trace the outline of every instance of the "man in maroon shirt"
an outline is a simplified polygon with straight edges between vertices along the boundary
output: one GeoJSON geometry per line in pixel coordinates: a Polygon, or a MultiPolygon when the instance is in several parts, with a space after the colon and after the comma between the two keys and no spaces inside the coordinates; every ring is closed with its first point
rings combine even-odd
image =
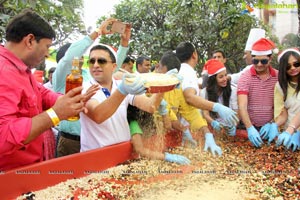
{"type": "Polygon", "coordinates": [[[238,91],[237,89],[238,99],[239,113],[242,120],[244,124],[247,129],[248,135],[249,140],[257,147],[261,146],[263,142],[259,134],[259,131],[262,126],[269,122],[273,119],[274,107],[274,88],[277,81],[278,74],[277,70],[272,68],[270,64],[272,57],[272,49],[276,47],[273,42],[264,38],[262,38],[253,44],[251,53],[252,57],[252,61],[253,65],[249,69],[244,71],[240,78],[238,82],[238,91]]]}

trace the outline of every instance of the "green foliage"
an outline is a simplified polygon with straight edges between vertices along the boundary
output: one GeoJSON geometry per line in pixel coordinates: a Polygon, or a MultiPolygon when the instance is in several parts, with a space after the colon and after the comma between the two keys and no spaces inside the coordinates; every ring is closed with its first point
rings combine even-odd
{"type": "Polygon", "coordinates": [[[297,34],[290,33],[286,35],[285,35],[283,39],[282,40],[282,44],[284,48],[298,47],[299,49],[300,45],[300,40],[297,34]]]}
{"type": "MultiPolygon", "coordinates": [[[[197,49],[199,54],[199,64],[198,68],[200,71],[206,60],[210,58],[213,51],[217,49],[221,49],[225,51],[228,61],[226,65],[231,72],[235,72],[245,65],[243,59],[243,54],[246,41],[251,28],[262,26],[258,20],[253,16],[248,14],[240,14],[244,8],[244,0],[210,0],[206,1],[194,0],[123,0],[120,4],[115,7],[117,13],[111,16],[123,21],[132,23],[132,39],[130,53],[138,55],[145,54],[156,60],[159,60],[164,51],[170,50],[174,50],[181,41],[189,41],[193,43],[197,49]]],[[[115,34],[101,38],[101,42],[110,44],[116,46],[119,44],[119,36],[115,34]]],[[[246,1],[249,3],[256,3],[253,1],[246,1]]]]}
{"type": "Polygon", "coordinates": [[[45,18],[52,26],[56,30],[57,37],[53,44],[54,45],[65,43],[71,34],[81,33],[85,28],[82,19],[82,6],[83,8],[82,0],[62,0],[58,1],[44,0],[2,0],[0,3],[0,36],[1,34],[0,42],[4,41],[5,32],[5,28],[10,18],[14,16],[20,12],[25,8],[31,8],[45,18]]]}

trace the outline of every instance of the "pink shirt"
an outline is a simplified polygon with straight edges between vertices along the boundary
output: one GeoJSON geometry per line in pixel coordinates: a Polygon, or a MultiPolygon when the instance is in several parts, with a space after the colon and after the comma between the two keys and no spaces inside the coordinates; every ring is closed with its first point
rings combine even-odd
{"type": "Polygon", "coordinates": [[[11,52],[2,46],[0,46],[0,170],[6,170],[22,166],[41,161],[43,160],[43,149],[44,133],[39,136],[27,145],[22,144],[28,136],[30,132],[32,124],[32,117],[51,107],[55,102],[59,95],[46,89],[45,87],[35,81],[30,69],[18,58],[11,52]]]}
{"type": "Polygon", "coordinates": [[[273,119],[274,107],[274,88],[276,83],[278,79],[278,71],[269,66],[270,76],[265,80],[261,80],[257,75],[254,67],[252,66],[250,69],[245,71],[241,76],[238,82],[238,88],[237,93],[238,95],[243,94],[248,96],[248,113],[252,124],[259,127],[262,126],[273,119]]]}

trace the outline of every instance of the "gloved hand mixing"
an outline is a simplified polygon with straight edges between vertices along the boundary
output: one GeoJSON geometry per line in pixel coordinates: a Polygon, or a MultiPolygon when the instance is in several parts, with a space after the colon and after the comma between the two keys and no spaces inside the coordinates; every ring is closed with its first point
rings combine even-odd
{"type": "Polygon", "coordinates": [[[162,101],[161,100],[160,105],[158,109],[159,114],[163,116],[163,115],[167,115],[168,112],[167,107],[167,103],[163,98],[162,101]]]}
{"type": "Polygon", "coordinates": [[[268,144],[269,144],[279,135],[278,126],[276,123],[268,123],[266,124],[261,128],[259,133],[262,139],[264,139],[268,140],[268,144]]]}
{"type": "Polygon", "coordinates": [[[215,112],[217,112],[221,118],[225,121],[225,123],[231,126],[236,126],[239,120],[237,116],[236,112],[235,112],[231,109],[230,108],[223,105],[219,103],[214,103],[212,111],[215,112]]]}
{"type": "Polygon", "coordinates": [[[215,155],[216,152],[220,157],[222,155],[222,151],[220,147],[217,145],[216,144],[214,140],[213,135],[212,133],[206,133],[205,136],[205,144],[204,151],[207,151],[208,148],[210,148],[210,150],[214,157],[215,155]]]}
{"type": "Polygon", "coordinates": [[[294,150],[295,152],[295,150],[300,148],[300,133],[298,129],[292,136],[290,141],[286,147],[287,147],[287,149],[291,148],[293,152],[294,150]]]}
{"type": "Polygon", "coordinates": [[[190,164],[190,160],[184,156],[175,154],[165,153],[165,160],[169,162],[174,162],[179,164],[186,165],[190,164]]]}
{"type": "Polygon", "coordinates": [[[189,129],[188,128],[184,131],[183,132],[182,145],[184,145],[187,140],[189,143],[190,143],[192,147],[197,147],[197,143],[193,138],[189,129]]]}
{"type": "Polygon", "coordinates": [[[262,143],[263,143],[262,139],[261,139],[259,134],[257,130],[256,130],[254,126],[250,126],[252,127],[247,128],[248,137],[252,144],[256,146],[257,147],[261,147],[262,143]]]}

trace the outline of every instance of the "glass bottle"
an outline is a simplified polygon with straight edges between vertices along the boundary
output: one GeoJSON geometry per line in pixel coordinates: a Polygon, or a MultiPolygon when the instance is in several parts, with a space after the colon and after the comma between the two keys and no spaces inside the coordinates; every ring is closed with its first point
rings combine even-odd
{"type": "MultiPolygon", "coordinates": [[[[74,88],[82,86],[83,78],[80,71],[79,64],[79,58],[75,56],[72,62],[72,67],[71,72],[66,78],[66,84],[65,93],[66,93],[74,88]]],[[[71,117],[70,117],[66,120],[71,121],[79,120],[79,113],[78,115],[71,117]]]]}

